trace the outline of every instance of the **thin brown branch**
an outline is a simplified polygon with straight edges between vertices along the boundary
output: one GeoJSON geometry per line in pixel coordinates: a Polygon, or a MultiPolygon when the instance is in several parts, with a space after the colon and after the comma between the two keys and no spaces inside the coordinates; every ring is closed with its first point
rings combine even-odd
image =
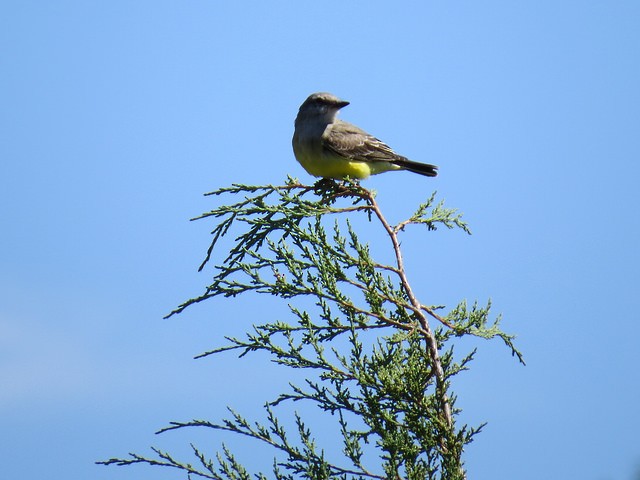
{"type": "MultiPolygon", "coordinates": [[[[430,358],[435,370],[436,378],[436,386],[440,398],[441,406],[446,423],[450,428],[453,427],[453,421],[450,402],[446,394],[446,383],[445,376],[440,357],[436,338],[423,311],[424,307],[418,300],[413,292],[405,271],[403,259],[398,238],[397,231],[391,226],[382,213],[373,195],[367,189],[362,189],[361,192],[371,206],[375,214],[383,226],[390,238],[395,252],[398,274],[401,284],[407,295],[420,324],[422,333],[426,341],[430,358]]],[[[429,309],[424,309],[431,315],[441,321],[444,321],[434,312],[429,312],[429,309]]]]}
{"type": "Polygon", "coordinates": [[[425,305],[421,305],[421,309],[428,313],[431,316],[449,328],[456,331],[456,327],[453,325],[443,317],[438,314],[431,308],[425,305]]]}
{"type": "Polygon", "coordinates": [[[394,232],[397,233],[404,230],[405,227],[410,224],[415,223],[413,220],[409,219],[408,219],[401,222],[393,228],[394,232]]]}

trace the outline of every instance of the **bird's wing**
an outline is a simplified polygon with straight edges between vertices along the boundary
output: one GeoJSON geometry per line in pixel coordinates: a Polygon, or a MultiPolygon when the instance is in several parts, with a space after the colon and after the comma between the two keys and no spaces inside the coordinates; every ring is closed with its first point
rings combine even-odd
{"type": "Polygon", "coordinates": [[[337,120],[325,133],[322,138],[323,149],[343,157],[353,160],[367,162],[392,162],[396,160],[404,158],[394,152],[388,145],[364,131],[356,126],[343,121],[337,120]]]}

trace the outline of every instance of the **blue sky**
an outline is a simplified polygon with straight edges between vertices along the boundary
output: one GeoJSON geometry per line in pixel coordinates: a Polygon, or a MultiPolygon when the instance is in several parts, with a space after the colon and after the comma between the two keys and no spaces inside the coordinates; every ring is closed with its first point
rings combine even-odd
{"type": "Polygon", "coordinates": [[[200,292],[209,276],[195,272],[208,245],[210,224],[187,221],[212,206],[202,193],[233,183],[283,183],[287,173],[312,182],[292,156],[290,139],[298,106],[310,92],[327,90],[352,102],[340,115],[378,136],[407,157],[441,166],[436,180],[395,171],[368,181],[391,219],[401,220],[433,191],[464,213],[474,233],[411,231],[402,242],[411,277],[424,303],[454,304],[464,298],[492,301],[507,331],[515,333],[529,365],[521,368],[498,343],[481,343],[477,361],[455,386],[467,422],[490,422],[465,455],[470,478],[519,479],[562,478],[628,480],[640,470],[640,397],[639,300],[640,178],[640,3],[632,1],[341,2],[95,1],[18,1],[0,4],[0,246],[0,477],[27,479],[112,479],[183,478],[143,467],[125,469],[93,465],[94,460],[145,451],[150,444],[178,452],[194,438],[216,448],[222,438],[203,439],[201,433],[152,435],[170,420],[219,419],[228,404],[257,419],[262,405],[287,378],[259,357],[238,360],[230,355],[195,361],[192,356],[220,344],[223,336],[241,333],[264,315],[266,298],[250,302],[215,300],[167,320],[160,319],[180,302],[200,292]]]}

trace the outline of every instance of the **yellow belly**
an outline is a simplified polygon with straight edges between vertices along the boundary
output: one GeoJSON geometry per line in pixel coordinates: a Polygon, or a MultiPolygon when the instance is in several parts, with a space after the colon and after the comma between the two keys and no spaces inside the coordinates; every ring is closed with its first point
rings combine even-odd
{"type": "Polygon", "coordinates": [[[310,160],[306,158],[299,161],[309,174],[319,177],[341,179],[348,177],[355,179],[364,179],[368,177],[372,174],[370,164],[363,162],[355,161],[351,161],[341,158],[327,158],[326,156],[316,160],[310,160]]]}

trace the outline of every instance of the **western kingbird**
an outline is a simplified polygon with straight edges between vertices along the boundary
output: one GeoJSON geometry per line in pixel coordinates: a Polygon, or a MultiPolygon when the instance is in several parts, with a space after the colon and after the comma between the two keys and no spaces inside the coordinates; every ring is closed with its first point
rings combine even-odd
{"type": "Polygon", "coordinates": [[[342,179],[348,176],[353,179],[364,179],[372,175],[392,170],[406,170],[430,177],[437,176],[437,166],[415,162],[395,153],[389,146],[356,126],[336,118],[338,111],[350,103],[328,93],[314,93],[308,97],[300,107],[295,123],[295,129],[292,141],[294,153],[297,160],[309,174],[319,177],[342,179]]]}

